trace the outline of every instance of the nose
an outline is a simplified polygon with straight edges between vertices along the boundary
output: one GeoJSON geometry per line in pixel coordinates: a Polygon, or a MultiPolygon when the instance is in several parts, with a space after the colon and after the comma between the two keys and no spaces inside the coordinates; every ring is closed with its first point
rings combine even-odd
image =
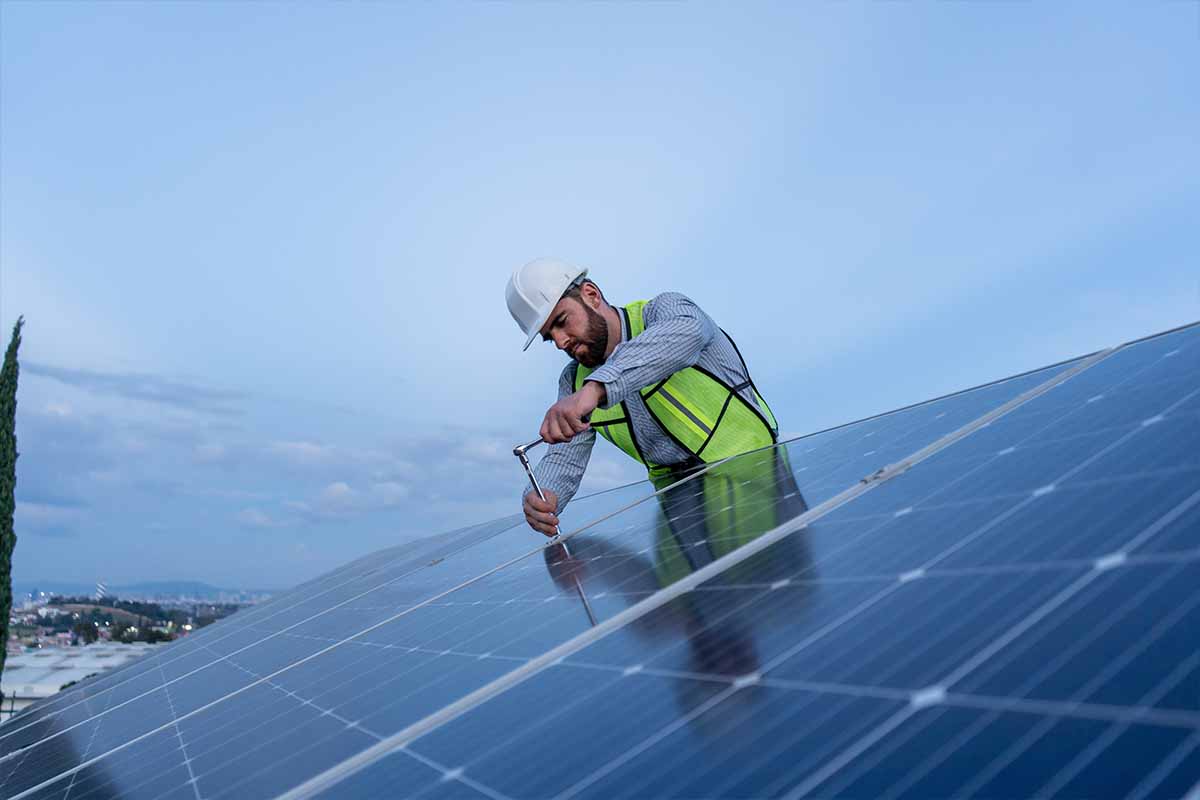
{"type": "Polygon", "coordinates": [[[553,331],[552,336],[556,346],[560,350],[566,349],[569,338],[565,332],[560,329],[553,331]]]}

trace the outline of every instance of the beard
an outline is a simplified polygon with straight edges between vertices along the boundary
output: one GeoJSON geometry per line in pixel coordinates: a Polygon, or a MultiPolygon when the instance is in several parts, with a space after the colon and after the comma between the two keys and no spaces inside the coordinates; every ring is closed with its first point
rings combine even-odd
{"type": "Polygon", "coordinates": [[[608,343],[608,328],[603,316],[584,303],[581,303],[588,317],[585,338],[581,338],[578,343],[585,345],[586,351],[574,357],[582,366],[592,369],[599,367],[604,361],[608,343]]]}

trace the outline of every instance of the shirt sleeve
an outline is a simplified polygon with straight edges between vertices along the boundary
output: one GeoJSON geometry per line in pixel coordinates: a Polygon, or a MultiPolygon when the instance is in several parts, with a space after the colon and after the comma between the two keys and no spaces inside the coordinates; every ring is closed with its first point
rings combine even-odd
{"type": "Polygon", "coordinates": [[[641,334],[618,345],[604,364],[586,378],[604,384],[606,396],[603,408],[611,408],[646,386],[654,384],[682,369],[696,364],[702,351],[712,341],[718,330],[712,319],[687,297],[679,293],[669,292],[658,295],[643,308],[645,328],[641,334]]]}
{"type": "MultiPolygon", "coordinates": [[[[543,489],[554,491],[558,498],[557,513],[561,513],[577,492],[589,462],[596,435],[591,427],[575,435],[569,442],[550,445],[545,455],[534,468],[534,473],[543,489]]],[[[570,362],[560,377],[558,395],[559,399],[574,393],[575,362],[570,362]]],[[[521,494],[522,498],[533,488],[526,481],[521,494]]]]}

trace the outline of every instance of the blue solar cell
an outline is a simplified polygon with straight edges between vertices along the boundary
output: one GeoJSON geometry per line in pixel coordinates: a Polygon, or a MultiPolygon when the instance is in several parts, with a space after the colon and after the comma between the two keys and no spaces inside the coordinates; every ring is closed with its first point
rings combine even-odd
{"type": "MultiPolygon", "coordinates": [[[[376,740],[360,732],[338,727],[332,720],[321,722],[313,720],[290,730],[259,747],[252,747],[246,754],[233,758],[206,772],[197,771],[197,786],[203,798],[273,797],[295,785],[297,776],[334,765],[373,744],[376,740]]],[[[193,763],[193,768],[203,768],[203,763],[199,759],[193,763]]]]}
{"type": "Polygon", "coordinates": [[[1171,516],[1160,520],[1155,533],[1138,546],[1128,549],[1131,553],[1142,555],[1195,551],[1200,545],[1200,496],[1194,493],[1184,501],[1174,506],[1171,516]]]}
{"type": "Polygon", "coordinates": [[[1002,651],[951,688],[985,695],[1010,696],[1146,708],[1173,709],[1194,714],[1194,722],[1200,726],[1200,650],[1196,650],[1200,622],[1200,559],[1175,563],[1143,563],[1092,571],[1091,577],[1058,606],[1008,643],[1002,651]]]}
{"type": "MultiPolygon", "coordinates": [[[[473,655],[429,653],[384,652],[387,663],[379,665],[377,657],[370,667],[359,667],[360,673],[349,673],[321,681],[309,690],[314,702],[324,707],[336,709],[338,713],[383,736],[396,732],[460,698],[466,689],[485,685],[521,663],[499,658],[479,658],[473,655]]],[[[281,675],[281,685],[290,687],[293,683],[291,675],[281,675]]]]}
{"type": "Polygon", "coordinates": [[[939,707],[917,712],[905,720],[894,732],[867,748],[851,766],[813,791],[819,796],[890,798],[901,797],[1021,797],[1044,796],[1079,797],[1181,797],[1195,778],[1195,769],[1180,763],[1177,752],[1195,733],[1184,728],[1140,724],[1135,720],[1120,722],[1060,717],[1022,710],[994,711],[939,707]]]}
{"type": "Polygon", "coordinates": [[[791,442],[788,451],[800,487],[809,503],[814,506],[834,496],[864,477],[934,442],[964,425],[1073,367],[1078,362],[1071,362],[989,385],[791,442]]]}
{"type": "MultiPolygon", "coordinates": [[[[1156,524],[1166,512],[1188,501],[1197,491],[1197,486],[1184,483],[1174,476],[1154,479],[1135,478],[1083,484],[1067,483],[1023,505],[987,531],[940,561],[937,567],[947,569],[1009,564],[1031,564],[1074,559],[1088,561],[1103,557],[1120,549],[1136,535],[1156,524]]],[[[1144,549],[1162,544],[1158,535],[1149,538],[1144,549]]],[[[1193,547],[1200,541],[1193,535],[1193,547]]]]}
{"type": "Polygon", "coordinates": [[[893,580],[899,575],[928,566],[961,544],[966,536],[986,525],[994,525],[1012,513],[1017,501],[1011,497],[1000,496],[975,501],[946,504],[919,503],[917,498],[899,498],[905,502],[915,502],[917,506],[898,506],[893,496],[880,512],[859,516],[858,502],[874,499],[880,490],[876,490],[808,525],[802,534],[812,554],[810,566],[791,576],[798,579],[827,581],[867,577],[880,577],[893,580]]]}
{"type": "Polygon", "coordinates": [[[430,796],[435,796],[442,783],[446,784],[445,790],[453,792],[444,796],[460,798],[483,798],[487,796],[453,780],[443,780],[444,772],[420,761],[406,752],[401,751],[392,754],[382,761],[378,772],[356,774],[337,786],[336,795],[346,797],[413,797],[415,787],[426,789],[430,796]],[[430,793],[430,787],[437,787],[430,793]]]}
{"type": "Polygon", "coordinates": [[[685,677],[598,671],[563,665],[546,670],[542,675],[415,743],[411,750],[462,771],[465,776],[510,797],[550,797],[563,792],[595,797],[658,797],[773,796],[904,706],[897,700],[836,696],[762,686],[732,687],[727,683],[685,677]],[[526,709],[538,709],[544,723],[513,727],[510,720],[527,718],[526,709]],[[512,753],[520,751],[527,756],[513,761],[512,753]]]}

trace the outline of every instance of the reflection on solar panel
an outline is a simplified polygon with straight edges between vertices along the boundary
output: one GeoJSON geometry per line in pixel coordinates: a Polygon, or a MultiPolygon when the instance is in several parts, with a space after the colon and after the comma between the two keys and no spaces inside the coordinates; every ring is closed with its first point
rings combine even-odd
{"type": "Polygon", "coordinates": [[[563,519],[571,549],[541,542],[512,517],[365,558],[31,709],[0,728],[0,796],[41,798],[394,797],[1197,797],[1200,777],[1200,327],[1194,326],[735,458],[665,488],[642,483],[575,501],[563,519]]]}

